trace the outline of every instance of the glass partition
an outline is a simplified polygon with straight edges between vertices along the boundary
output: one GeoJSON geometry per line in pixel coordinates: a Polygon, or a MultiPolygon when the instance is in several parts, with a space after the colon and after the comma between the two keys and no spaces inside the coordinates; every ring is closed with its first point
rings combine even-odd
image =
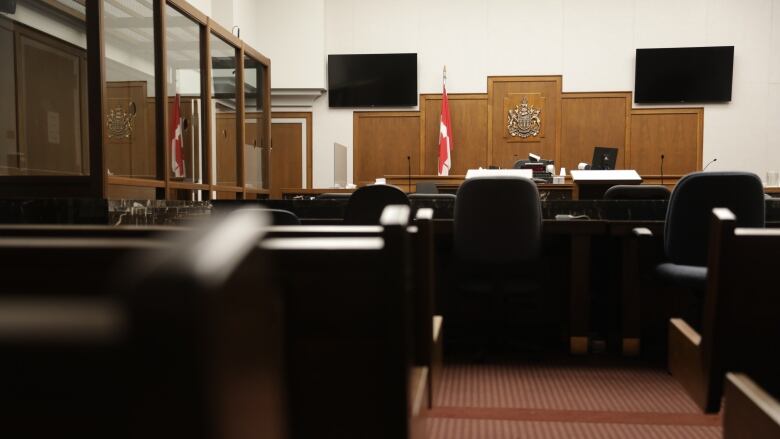
{"type": "Polygon", "coordinates": [[[154,44],[154,26],[152,2],[143,0],[103,0],[104,16],[105,74],[106,81],[104,117],[104,151],[108,176],[115,176],[153,179],[157,178],[155,73],[154,44]]]}
{"type": "Polygon", "coordinates": [[[236,49],[215,35],[211,35],[210,45],[212,69],[212,106],[211,110],[213,133],[215,138],[213,143],[216,147],[215,174],[215,181],[217,185],[232,186],[237,186],[237,147],[236,74],[237,65],[236,60],[236,49]]]}
{"type": "Polygon", "coordinates": [[[268,179],[269,149],[264,136],[266,115],[263,108],[264,98],[264,84],[265,66],[258,61],[246,55],[244,61],[245,126],[245,168],[247,186],[256,189],[265,189],[269,188],[268,179]]]}
{"type": "Polygon", "coordinates": [[[61,1],[58,7],[48,7],[30,2],[18,2],[13,13],[0,13],[0,89],[3,97],[0,101],[0,175],[50,175],[83,176],[89,174],[86,59],[86,31],[84,7],[76,2],[61,1]]]}
{"type": "Polygon", "coordinates": [[[169,115],[168,148],[170,149],[171,167],[168,171],[171,180],[199,183],[203,182],[203,155],[201,103],[202,99],[200,61],[200,25],[168,5],[166,9],[166,43],[168,68],[167,85],[169,115]]]}

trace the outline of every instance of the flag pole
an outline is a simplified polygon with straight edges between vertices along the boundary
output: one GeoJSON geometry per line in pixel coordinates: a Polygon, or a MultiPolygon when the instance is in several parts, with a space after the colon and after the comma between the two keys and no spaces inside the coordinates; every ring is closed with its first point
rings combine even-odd
{"type": "Polygon", "coordinates": [[[444,65],[443,72],[443,83],[446,87],[447,72],[446,65],[444,65]]]}

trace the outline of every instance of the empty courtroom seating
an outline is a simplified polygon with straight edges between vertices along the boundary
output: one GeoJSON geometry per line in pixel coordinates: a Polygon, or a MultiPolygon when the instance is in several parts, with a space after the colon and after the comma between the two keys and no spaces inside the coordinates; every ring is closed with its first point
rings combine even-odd
{"type": "Polygon", "coordinates": [[[419,436],[422,419],[413,409],[424,407],[425,383],[427,368],[413,368],[411,295],[409,263],[411,248],[407,232],[408,206],[386,209],[381,218],[383,228],[380,236],[270,237],[262,241],[261,248],[269,252],[284,301],[287,343],[287,367],[290,415],[295,420],[290,431],[292,437],[364,437],[368,431],[372,437],[402,438],[419,436]]]}
{"type": "Polygon", "coordinates": [[[152,238],[181,233],[192,229],[185,226],[121,226],[99,225],[33,225],[29,224],[19,225],[5,225],[0,225],[0,237],[28,237],[91,238],[152,238]]]}
{"type": "Polygon", "coordinates": [[[385,207],[391,205],[409,205],[410,203],[406,194],[395,186],[378,184],[362,187],[353,192],[349,199],[344,218],[345,225],[372,225],[379,224],[379,220],[385,207]]]}
{"type": "Polygon", "coordinates": [[[638,228],[634,230],[635,241],[628,240],[624,244],[628,250],[625,263],[634,265],[625,269],[633,271],[623,284],[623,337],[624,351],[634,354],[639,352],[641,320],[640,305],[643,293],[642,283],[646,280],[660,282],[663,286],[677,289],[690,294],[678,294],[679,302],[687,304],[674,311],[678,316],[682,312],[693,326],[698,326],[701,313],[701,295],[706,288],[709,216],[712,208],[727,207],[736,213],[740,227],[763,227],[765,223],[765,205],[762,182],[755,174],[743,172],[696,172],[685,176],[679,181],[671,195],[666,214],[662,239],[665,259],[660,262],[650,260],[649,254],[653,254],[653,234],[648,228],[638,228]],[[655,265],[649,271],[647,264],[655,265]]]}
{"type": "Polygon", "coordinates": [[[439,190],[435,182],[418,182],[415,186],[415,194],[439,194],[439,190]]]}
{"type": "Polygon", "coordinates": [[[457,331],[456,338],[460,342],[477,343],[484,345],[489,342],[504,340],[499,335],[509,338],[508,330],[511,322],[526,322],[523,313],[539,300],[529,296],[539,289],[533,273],[535,265],[539,258],[542,236],[542,217],[540,199],[536,185],[530,179],[519,177],[477,177],[466,180],[458,189],[454,212],[454,255],[457,267],[458,291],[448,302],[448,312],[458,323],[451,325],[448,315],[448,334],[452,328],[457,331]],[[520,304],[510,308],[511,303],[520,304]]]}
{"type": "Polygon", "coordinates": [[[667,187],[662,185],[616,185],[608,188],[604,195],[604,199],[611,200],[666,200],[670,198],[671,193],[667,187]]]}
{"type": "Polygon", "coordinates": [[[279,302],[261,276],[265,264],[242,265],[258,239],[264,223],[234,216],[209,231],[195,232],[184,245],[161,239],[57,238],[0,238],[0,258],[5,281],[0,290],[0,346],[5,360],[0,363],[0,407],[3,413],[0,434],[4,437],[79,437],[154,438],[187,436],[283,438],[286,425],[280,393],[274,387],[282,377],[279,302]],[[264,415],[257,416],[258,406],[264,415]]]}
{"type": "Polygon", "coordinates": [[[740,373],[730,373],[726,375],[725,392],[725,405],[723,419],[723,438],[728,439],[772,439],[780,437],[780,395],[767,392],[760,383],[753,380],[750,376],[740,373]]]}
{"type": "MultiPolygon", "coordinates": [[[[412,341],[414,348],[414,365],[427,367],[429,373],[427,398],[428,404],[432,403],[433,392],[440,377],[442,364],[443,318],[439,315],[434,315],[434,296],[435,284],[434,273],[433,210],[429,208],[422,208],[417,211],[413,225],[408,228],[408,236],[412,244],[411,267],[414,279],[411,308],[413,317],[412,330],[412,341]]],[[[267,234],[267,238],[340,237],[382,237],[383,227],[379,226],[300,226],[298,227],[270,227],[267,234]]],[[[397,206],[390,206],[384,209],[394,210],[397,206]]]]}
{"type": "Polygon", "coordinates": [[[300,220],[294,213],[287,210],[279,209],[265,209],[271,215],[272,219],[272,224],[280,226],[285,225],[299,225],[301,224],[300,220]]]}
{"type": "Polygon", "coordinates": [[[694,330],[684,319],[674,318],[669,321],[669,351],[668,366],[671,373],[683,386],[697,404],[706,412],[716,412],[720,409],[725,373],[730,370],[761,378],[763,385],[770,389],[780,389],[780,362],[776,358],[775,347],[780,336],[780,297],[776,294],[774,269],[780,254],[780,230],[753,228],[738,228],[738,219],[728,209],[716,208],[711,213],[707,286],[704,298],[704,313],[700,331],[694,330]]]}
{"type": "Polygon", "coordinates": [[[739,227],[763,227],[765,220],[763,190],[762,182],[755,174],[743,172],[697,172],[685,176],[678,182],[670,199],[665,222],[664,247],[668,261],[656,267],[656,274],[664,280],[676,285],[703,291],[706,283],[707,247],[709,216],[712,208],[723,207],[732,210],[739,219],[739,227]]]}

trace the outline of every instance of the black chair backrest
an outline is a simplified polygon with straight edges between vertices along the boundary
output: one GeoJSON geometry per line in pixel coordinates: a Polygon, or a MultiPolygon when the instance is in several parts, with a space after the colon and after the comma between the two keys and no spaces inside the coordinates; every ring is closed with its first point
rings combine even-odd
{"type": "Polygon", "coordinates": [[[438,194],[439,192],[438,188],[434,182],[417,182],[416,185],[416,194],[438,194]]]}
{"type": "Polygon", "coordinates": [[[338,200],[349,199],[352,194],[348,192],[334,192],[332,193],[323,193],[316,196],[316,199],[331,200],[338,200]]]}
{"type": "Polygon", "coordinates": [[[616,185],[608,188],[604,195],[604,199],[611,200],[666,200],[670,198],[671,192],[666,186],[660,185],[616,185]]]}
{"type": "Polygon", "coordinates": [[[673,263],[685,265],[707,266],[708,234],[710,214],[713,208],[722,207],[728,208],[737,216],[737,227],[765,227],[765,206],[762,181],[755,174],[744,172],[696,172],[685,176],[678,182],[670,198],[666,216],[665,226],[664,247],[667,258],[673,263]]]}
{"type": "Polygon", "coordinates": [[[539,254],[541,238],[542,217],[540,200],[537,186],[529,179],[518,177],[477,177],[465,181],[459,188],[455,204],[454,223],[454,236],[456,253],[461,260],[487,264],[510,264],[535,259],[539,254]]]}
{"type": "Polygon", "coordinates": [[[272,219],[272,224],[275,226],[300,225],[301,223],[300,219],[292,212],[287,210],[279,209],[264,209],[271,215],[272,219]]]}
{"type": "Polygon", "coordinates": [[[395,186],[387,185],[373,185],[362,187],[356,190],[349,199],[344,219],[344,223],[348,225],[375,225],[380,223],[380,218],[385,207],[389,205],[410,205],[409,199],[405,193],[395,186]]]}
{"type": "Polygon", "coordinates": [[[409,194],[409,199],[412,200],[452,200],[456,199],[455,194],[443,193],[430,194],[428,193],[415,193],[413,194],[409,194]]]}

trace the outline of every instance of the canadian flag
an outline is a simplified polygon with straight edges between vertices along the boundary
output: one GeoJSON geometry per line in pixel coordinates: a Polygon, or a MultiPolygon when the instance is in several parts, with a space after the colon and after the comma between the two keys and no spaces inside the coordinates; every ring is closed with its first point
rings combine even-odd
{"type": "Polygon", "coordinates": [[[438,176],[448,176],[451,166],[451,152],[453,148],[452,137],[452,128],[449,109],[448,100],[446,89],[446,70],[445,70],[440,121],[439,146],[438,176]]]}
{"type": "Polygon", "coordinates": [[[178,178],[185,177],[185,169],[183,148],[182,144],[183,140],[183,121],[181,117],[180,102],[180,98],[179,94],[176,94],[174,101],[171,117],[171,128],[170,126],[171,139],[170,143],[171,147],[171,162],[173,177],[178,178]]]}

